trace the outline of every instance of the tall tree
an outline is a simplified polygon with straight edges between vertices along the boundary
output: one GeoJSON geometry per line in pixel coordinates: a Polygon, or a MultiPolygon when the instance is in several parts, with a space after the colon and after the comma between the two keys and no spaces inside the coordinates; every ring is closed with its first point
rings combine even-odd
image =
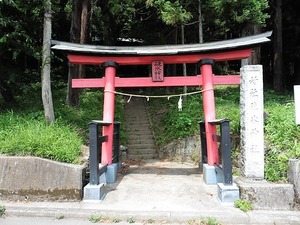
{"type": "Polygon", "coordinates": [[[274,56],[273,73],[273,82],[274,90],[279,91],[283,91],[284,89],[283,68],[283,60],[282,56],[283,52],[282,45],[282,0],[276,0],[275,3],[275,8],[276,12],[274,22],[274,33],[273,38],[274,36],[273,47],[274,56]]]}
{"type": "MultiPolygon", "coordinates": [[[[72,14],[71,18],[70,39],[71,43],[79,43],[83,44],[87,43],[89,36],[90,13],[91,9],[91,0],[72,0],[72,14]]],[[[82,65],[69,64],[68,80],[67,101],[68,104],[75,107],[79,107],[79,103],[80,91],[79,89],[73,89],[71,85],[72,78],[81,78],[85,77],[85,71],[82,65]]]]}
{"type": "Polygon", "coordinates": [[[44,110],[45,119],[47,123],[53,123],[55,120],[53,104],[51,88],[50,68],[51,58],[51,34],[52,28],[51,19],[52,15],[51,6],[51,0],[47,0],[45,3],[44,25],[43,40],[43,44],[42,65],[42,98],[44,110]]]}

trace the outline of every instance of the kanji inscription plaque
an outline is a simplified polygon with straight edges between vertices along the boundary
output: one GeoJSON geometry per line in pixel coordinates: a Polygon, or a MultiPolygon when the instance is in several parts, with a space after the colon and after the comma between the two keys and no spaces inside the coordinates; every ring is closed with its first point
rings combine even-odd
{"type": "Polygon", "coordinates": [[[153,61],[152,64],[152,81],[155,82],[160,82],[164,81],[164,65],[163,61],[153,61]]]}

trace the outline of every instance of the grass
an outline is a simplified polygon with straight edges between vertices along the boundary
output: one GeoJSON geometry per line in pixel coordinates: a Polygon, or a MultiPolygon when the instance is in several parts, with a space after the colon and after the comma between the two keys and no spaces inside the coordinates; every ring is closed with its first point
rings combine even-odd
{"type": "MultiPolygon", "coordinates": [[[[42,108],[42,104],[38,97],[40,92],[39,85],[32,85],[31,90],[28,86],[21,97],[17,96],[19,104],[13,107],[9,108],[0,107],[3,111],[0,111],[0,154],[20,156],[31,155],[68,163],[80,163],[81,146],[88,143],[88,124],[92,119],[102,119],[103,92],[92,90],[86,90],[81,94],[80,103],[81,108],[73,108],[65,104],[65,87],[59,86],[57,90],[54,90],[54,107],[56,119],[55,123],[49,126],[45,122],[42,108]]],[[[116,111],[115,116],[116,121],[124,122],[122,98],[117,97],[116,111]]],[[[126,139],[124,133],[124,129],[121,125],[121,143],[125,143],[126,139]]]]}
{"type": "Polygon", "coordinates": [[[187,221],[187,224],[192,225],[221,225],[221,223],[216,219],[212,217],[202,217],[201,219],[197,220],[194,219],[187,221]]]}
{"type": "Polygon", "coordinates": [[[0,125],[2,129],[0,132],[0,152],[3,154],[23,156],[28,155],[36,156],[71,163],[76,163],[81,151],[80,147],[83,141],[81,137],[77,135],[76,131],[70,126],[60,123],[59,121],[49,126],[43,121],[31,118],[25,115],[16,115],[12,112],[8,112],[0,114],[0,125]]]}

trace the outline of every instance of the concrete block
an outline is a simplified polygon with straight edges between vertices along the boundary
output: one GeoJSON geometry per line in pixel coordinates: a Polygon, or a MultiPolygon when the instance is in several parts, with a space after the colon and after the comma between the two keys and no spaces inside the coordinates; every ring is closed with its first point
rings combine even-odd
{"type": "Polygon", "coordinates": [[[296,201],[299,205],[300,203],[300,160],[298,159],[290,159],[288,163],[288,181],[294,185],[295,192],[296,196],[296,201]]]}
{"type": "Polygon", "coordinates": [[[274,183],[268,182],[264,180],[263,181],[259,181],[248,179],[240,177],[235,180],[240,190],[240,198],[242,199],[249,200],[252,204],[255,209],[261,209],[284,210],[290,210],[293,208],[294,200],[294,189],[292,184],[284,184],[274,183]]]}
{"type": "Polygon", "coordinates": [[[95,185],[87,184],[84,188],[84,195],[83,199],[86,200],[102,200],[103,196],[105,195],[104,184],[102,183],[98,184],[100,185],[95,185]]]}
{"type": "Polygon", "coordinates": [[[72,201],[77,201],[82,199],[82,191],[86,168],[84,166],[64,163],[36,157],[22,157],[0,156],[0,193],[1,191],[0,199],[22,200],[27,199],[30,201],[57,200],[61,201],[65,200],[72,201]]]}
{"type": "Polygon", "coordinates": [[[232,184],[227,186],[222,183],[218,183],[217,185],[218,189],[218,196],[221,202],[228,203],[232,203],[237,200],[238,200],[240,195],[239,194],[239,189],[235,183],[232,184]]]}
{"type": "Polygon", "coordinates": [[[107,166],[107,169],[105,173],[106,178],[106,182],[109,183],[115,183],[117,178],[118,168],[118,163],[114,163],[112,164],[107,166]]]}
{"type": "Polygon", "coordinates": [[[204,164],[203,167],[203,178],[206,184],[210,185],[215,184],[222,182],[222,176],[221,174],[216,172],[216,170],[214,166],[211,166],[207,164],[204,164]]]}
{"type": "Polygon", "coordinates": [[[101,174],[99,179],[99,183],[103,183],[106,184],[107,182],[106,177],[106,173],[105,172],[101,174]]]}

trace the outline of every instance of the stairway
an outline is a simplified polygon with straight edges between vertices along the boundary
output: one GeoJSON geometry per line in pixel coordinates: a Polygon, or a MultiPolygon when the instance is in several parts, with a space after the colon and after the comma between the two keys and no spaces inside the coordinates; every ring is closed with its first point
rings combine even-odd
{"type": "Polygon", "coordinates": [[[149,118],[147,113],[145,104],[145,100],[140,98],[132,98],[129,103],[126,103],[125,108],[125,128],[128,138],[128,142],[127,159],[154,159],[158,157],[157,151],[156,150],[152,132],[149,118]]]}

